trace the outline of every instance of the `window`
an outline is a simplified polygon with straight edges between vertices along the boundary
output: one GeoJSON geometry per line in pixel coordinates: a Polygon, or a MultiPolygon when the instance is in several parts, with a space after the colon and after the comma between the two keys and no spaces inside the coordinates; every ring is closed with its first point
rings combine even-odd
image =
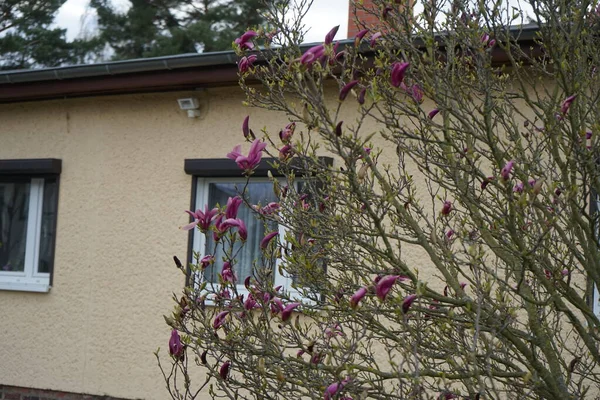
{"type": "Polygon", "coordinates": [[[14,290],[40,292],[48,292],[51,286],[53,266],[58,198],[58,180],[61,168],[61,161],[54,159],[39,159],[35,160],[0,160],[0,290],[14,290]]]}
{"type": "MultiPolygon", "coordinates": [[[[246,180],[235,163],[228,159],[193,159],[185,161],[185,171],[192,176],[192,193],[191,210],[203,209],[206,204],[212,209],[218,202],[222,207],[226,204],[229,197],[235,197],[245,186],[246,180]]],[[[285,237],[285,227],[276,225],[266,227],[252,215],[254,213],[243,203],[238,211],[238,217],[245,222],[248,233],[248,239],[243,249],[236,257],[237,263],[235,267],[237,278],[237,289],[239,294],[248,294],[243,284],[246,277],[253,274],[253,261],[258,259],[261,255],[259,248],[260,241],[267,233],[278,230],[280,241],[285,237]]],[[[260,204],[264,206],[271,202],[277,202],[272,184],[266,177],[273,160],[263,159],[250,180],[246,190],[246,197],[251,204],[260,204]]],[[[190,233],[190,244],[188,254],[188,262],[195,262],[193,255],[197,251],[201,256],[214,253],[215,243],[210,235],[206,236],[193,229],[190,233]]],[[[292,287],[293,277],[281,274],[277,267],[280,259],[273,260],[272,276],[274,285],[283,287],[291,297],[299,297],[297,291],[292,287]]],[[[216,262],[204,272],[204,280],[213,285],[217,285],[219,281],[217,274],[221,272],[223,255],[222,250],[215,252],[216,262]]],[[[330,165],[333,160],[325,159],[330,165]]],[[[295,176],[302,176],[299,172],[295,176]]]]}
{"type": "MultiPolygon", "coordinates": [[[[237,196],[245,186],[246,196],[250,204],[260,204],[264,206],[272,202],[277,202],[271,182],[264,178],[252,178],[246,187],[244,178],[197,178],[196,203],[195,209],[203,209],[207,203],[211,208],[218,204],[222,206],[226,204],[229,198],[237,196]]],[[[236,255],[236,261],[235,272],[237,276],[238,292],[242,293],[246,292],[243,282],[245,278],[254,274],[253,268],[255,260],[260,260],[261,254],[259,247],[261,239],[268,233],[278,229],[280,238],[285,237],[285,228],[274,223],[267,227],[253,215],[253,210],[243,203],[238,210],[237,217],[245,222],[248,233],[248,238],[244,246],[239,242],[235,245],[233,250],[236,255]]],[[[218,275],[221,271],[224,254],[222,246],[218,246],[211,235],[204,235],[194,231],[193,250],[202,256],[208,253],[215,255],[216,262],[211,266],[207,267],[204,273],[204,279],[213,285],[219,285],[218,275]]],[[[280,274],[277,268],[273,268],[273,281],[275,286],[280,286],[290,289],[291,279],[280,274]]],[[[273,261],[277,267],[278,260],[263,260],[266,262],[273,261]]]]}

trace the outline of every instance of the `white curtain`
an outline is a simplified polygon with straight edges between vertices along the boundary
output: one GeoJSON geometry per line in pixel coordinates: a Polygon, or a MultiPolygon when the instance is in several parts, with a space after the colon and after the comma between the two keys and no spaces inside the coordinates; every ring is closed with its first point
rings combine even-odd
{"type": "MultiPolygon", "coordinates": [[[[262,222],[256,219],[254,212],[244,203],[240,206],[237,217],[246,223],[248,237],[243,249],[240,242],[236,243],[232,254],[236,255],[235,259],[234,268],[238,284],[242,283],[246,277],[252,275],[253,262],[260,257],[259,245],[265,234],[277,229],[277,225],[270,226],[267,232],[262,222]]],[[[228,197],[236,197],[244,187],[244,183],[223,182],[223,183],[209,183],[209,208],[218,205],[223,206],[227,204],[228,197]]],[[[269,203],[277,200],[270,182],[251,182],[246,188],[245,199],[251,204],[264,206],[269,203]]],[[[221,244],[220,243],[215,254],[215,263],[205,271],[205,277],[209,282],[218,283],[217,274],[221,272],[225,253],[221,244]]],[[[216,245],[211,235],[208,236],[206,254],[212,254],[216,245]]],[[[260,258],[258,262],[260,266],[260,258]]]]}

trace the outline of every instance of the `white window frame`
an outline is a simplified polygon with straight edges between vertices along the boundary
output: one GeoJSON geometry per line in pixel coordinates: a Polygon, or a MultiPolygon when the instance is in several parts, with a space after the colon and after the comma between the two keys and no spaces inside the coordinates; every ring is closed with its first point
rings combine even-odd
{"type": "MultiPolygon", "coordinates": [[[[296,289],[292,287],[293,277],[288,275],[281,275],[279,272],[285,253],[285,249],[289,247],[289,244],[284,242],[288,229],[280,223],[278,227],[279,232],[278,239],[282,245],[281,252],[276,259],[274,271],[274,287],[281,286],[284,293],[291,299],[296,299],[300,300],[303,298],[300,292],[296,289]]],[[[245,178],[212,178],[196,177],[195,209],[203,210],[207,203],[210,210],[216,205],[212,204],[208,204],[209,192],[208,188],[210,183],[239,183],[242,188],[245,182],[245,178]]],[[[192,245],[193,253],[197,253],[200,259],[206,255],[205,251],[206,247],[206,236],[199,231],[198,229],[194,228],[192,245]]],[[[236,288],[239,295],[244,295],[244,299],[250,294],[244,285],[244,281],[236,281],[236,288]]],[[[199,285],[204,281],[200,271],[196,276],[192,278],[196,285],[195,289],[199,291],[199,285]]],[[[269,178],[257,177],[252,177],[249,182],[270,182],[269,178]]],[[[205,303],[209,305],[214,304],[214,299],[208,297],[205,303]]],[[[221,286],[217,283],[210,284],[218,291],[221,286]]],[[[195,258],[191,262],[196,263],[195,258]]],[[[222,260],[214,260],[219,263],[222,260]]],[[[281,179],[280,183],[285,183],[281,179]]]]}
{"type": "Polygon", "coordinates": [[[24,271],[0,271],[0,290],[26,291],[35,292],[47,292],[51,289],[50,282],[50,273],[39,272],[39,258],[43,207],[44,191],[44,185],[45,179],[41,178],[31,178],[30,183],[29,203],[28,208],[26,241],[24,271]]]}

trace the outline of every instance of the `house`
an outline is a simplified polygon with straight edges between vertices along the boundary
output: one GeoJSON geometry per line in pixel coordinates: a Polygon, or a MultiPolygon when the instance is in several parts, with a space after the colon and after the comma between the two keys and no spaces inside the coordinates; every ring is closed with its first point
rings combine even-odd
{"type": "MultiPolygon", "coordinates": [[[[172,293],[179,293],[185,280],[172,263],[172,255],[190,258],[190,248],[201,246],[197,240],[177,227],[188,222],[184,210],[201,208],[202,203],[227,200],[233,178],[240,175],[233,162],[224,159],[227,152],[242,141],[241,122],[248,113],[254,123],[275,132],[288,123],[284,116],[242,106],[243,97],[237,85],[237,56],[229,51],[75,66],[0,73],[0,205],[0,310],[0,399],[163,399],[168,396],[153,353],[159,346],[165,356],[170,332],[162,316],[172,311],[172,293]]],[[[257,196],[263,190],[258,179],[257,196]]]]}

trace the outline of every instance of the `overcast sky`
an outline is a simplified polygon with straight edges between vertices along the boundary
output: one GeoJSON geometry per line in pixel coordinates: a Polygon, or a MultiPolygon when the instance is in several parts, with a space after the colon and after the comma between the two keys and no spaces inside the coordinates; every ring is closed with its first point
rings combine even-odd
{"type": "MultiPolygon", "coordinates": [[[[336,39],[344,39],[347,35],[348,5],[348,0],[314,0],[313,6],[307,16],[306,25],[310,27],[310,31],[306,38],[306,42],[313,42],[322,41],[326,33],[335,25],[341,25],[336,39]]],[[[89,0],[67,0],[65,4],[60,8],[56,21],[57,25],[67,29],[67,38],[72,39],[78,36],[81,30],[83,18],[82,17],[91,13],[88,8],[89,0]]],[[[113,0],[113,4],[126,10],[128,2],[127,0],[113,0]]]]}

